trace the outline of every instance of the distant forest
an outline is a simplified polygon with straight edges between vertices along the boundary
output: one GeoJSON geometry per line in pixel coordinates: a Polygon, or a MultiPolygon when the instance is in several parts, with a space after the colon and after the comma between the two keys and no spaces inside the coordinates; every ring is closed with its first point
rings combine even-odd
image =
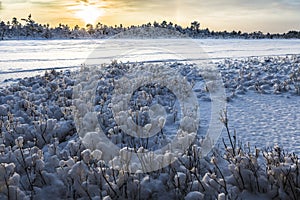
{"type": "MultiPolygon", "coordinates": [[[[77,25],[72,28],[68,25],[60,24],[56,27],[52,27],[48,24],[39,24],[29,15],[26,19],[21,19],[22,23],[15,17],[10,21],[6,22],[2,21],[0,23],[0,40],[19,39],[73,39],[96,38],[108,38],[127,31],[131,31],[140,28],[160,28],[179,33],[192,38],[206,38],[235,39],[300,39],[300,31],[291,31],[282,34],[276,33],[278,34],[263,33],[259,31],[250,33],[243,33],[240,31],[234,31],[230,32],[226,31],[211,31],[208,29],[201,29],[199,21],[194,21],[187,27],[183,27],[177,24],[171,22],[163,21],[161,23],[157,22],[149,23],[136,26],[123,27],[123,25],[108,26],[99,22],[95,26],[88,24],[84,28],[77,25]]],[[[163,37],[159,34],[152,37],[163,37]]],[[[168,35],[164,35],[162,36],[168,37],[168,35]]]]}

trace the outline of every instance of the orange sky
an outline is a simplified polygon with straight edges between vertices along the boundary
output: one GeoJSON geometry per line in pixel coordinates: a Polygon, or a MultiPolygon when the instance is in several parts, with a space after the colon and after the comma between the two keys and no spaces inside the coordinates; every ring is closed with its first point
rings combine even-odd
{"type": "Polygon", "coordinates": [[[212,30],[238,30],[251,32],[260,30],[264,32],[285,32],[289,30],[300,30],[300,0],[254,0],[250,1],[246,0],[151,0],[50,0],[0,0],[1,4],[0,9],[0,19],[6,21],[15,16],[19,19],[27,17],[30,12],[33,18],[40,23],[49,23],[56,26],[59,23],[68,24],[72,26],[76,24],[83,26],[87,23],[96,23],[98,20],[105,24],[112,25],[121,23],[126,26],[132,24],[137,25],[149,22],[166,20],[186,26],[192,21],[196,20],[200,22],[202,28],[208,28],[212,30]]]}

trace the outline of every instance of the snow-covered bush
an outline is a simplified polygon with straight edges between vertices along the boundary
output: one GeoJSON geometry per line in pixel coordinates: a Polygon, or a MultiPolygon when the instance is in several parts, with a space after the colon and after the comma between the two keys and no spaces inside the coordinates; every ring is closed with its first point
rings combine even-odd
{"type": "MultiPolygon", "coordinates": [[[[144,152],[150,149],[155,150],[160,148],[169,142],[169,126],[179,127],[183,122],[183,129],[178,132],[182,134],[186,131],[195,131],[193,124],[189,118],[180,121],[176,105],[176,97],[171,91],[159,85],[148,85],[141,87],[134,93],[130,103],[132,116],[136,116],[135,123],[145,125],[145,129],[151,130],[152,126],[149,122],[150,117],[156,118],[151,112],[164,107],[167,118],[157,117],[157,121],[162,126],[168,126],[149,138],[135,138],[124,133],[121,127],[111,120],[113,116],[111,109],[111,93],[113,89],[114,77],[122,76],[130,66],[130,64],[113,63],[107,67],[99,81],[96,92],[95,105],[98,121],[107,137],[120,148],[119,155],[108,163],[107,155],[104,150],[109,149],[109,145],[102,144],[103,151],[96,148],[87,148],[77,134],[73,117],[71,111],[73,86],[75,82],[68,71],[63,72],[51,71],[42,76],[22,79],[17,83],[0,89],[0,199],[168,199],[244,199],[252,197],[270,199],[297,199],[299,195],[300,181],[300,162],[297,155],[285,152],[281,147],[276,146],[272,149],[264,149],[253,148],[249,145],[243,146],[237,141],[237,134],[229,129],[229,120],[226,112],[222,113],[221,118],[227,132],[227,139],[223,141],[224,150],[215,149],[207,157],[202,157],[202,137],[197,137],[178,160],[169,165],[147,173],[140,171],[131,174],[124,166],[133,152],[144,152]],[[150,99],[156,102],[160,102],[161,107],[152,107],[150,99]]],[[[250,68],[246,68],[236,74],[234,80],[224,74],[223,78],[228,84],[228,88],[235,92],[241,91],[245,92],[257,82],[251,80],[250,68]]],[[[273,84],[283,80],[269,76],[260,78],[257,86],[262,90],[272,91],[273,84]],[[269,82],[272,87],[266,87],[269,82]]],[[[287,60],[271,57],[270,60],[281,63],[282,70],[288,72],[297,70],[288,66],[289,59],[296,62],[300,57],[291,57],[287,60]]],[[[191,79],[197,72],[188,73],[192,67],[179,64],[175,64],[181,73],[191,79]]],[[[202,88],[198,89],[200,99],[209,95],[205,91],[205,83],[202,88]]],[[[223,69],[230,65],[238,67],[238,63],[229,60],[224,63],[223,69]]],[[[253,64],[267,61],[254,58],[244,62],[253,64]]],[[[269,71],[274,70],[275,66],[269,64],[264,70],[269,71]]],[[[161,156],[152,161],[158,165],[162,163],[161,156]]],[[[87,115],[86,120],[92,123],[98,122],[87,115]]],[[[92,137],[95,132],[90,132],[90,140],[96,139],[92,137]]],[[[293,86],[294,82],[289,82],[286,76],[288,85],[293,86]]],[[[196,78],[203,82],[201,77],[196,78]]]]}

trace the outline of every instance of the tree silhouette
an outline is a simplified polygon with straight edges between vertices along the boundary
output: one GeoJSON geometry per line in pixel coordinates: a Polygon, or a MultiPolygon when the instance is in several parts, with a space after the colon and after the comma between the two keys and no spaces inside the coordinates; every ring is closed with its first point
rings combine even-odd
{"type": "Polygon", "coordinates": [[[0,32],[1,36],[0,39],[3,40],[4,38],[5,33],[7,28],[6,29],[6,25],[5,22],[1,21],[0,24],[0,30],[1,34],[0,32]]]}
{"type": "Polygon", "coordinates": [[[88,24],[86,25],[87,31],[90,35],[91,35],[95,33],[95,31],[92,24],[88,24]]]}
{"type": "Polygon", "coordinates": [[[8,22],[0,22],[0,39],[15,39],[36,38],[40,39],[44,38],[49,39],[64,39],[87,38],[106,38],[115,35],[124,31],[139,28],[159,27],[177,31],[180,33],[193,38],[227,38],[260,39],[264,38],[277,39],[281,38],[285,39],[296,38],[300,39],[300,32],[294,30],[281,34],[271,34],[269,33],[265,34],[260,31],[249,33],[244,33],[234,30],[230,32],[226,31],[211,31],[208,29],[200,29],[200,23],[196,21],[191,22],[190,27],[184,28],[178,24],[174,24],[165,20],[160,23],[154,21],[153,24],[147,23],[138,26],[134,25],[128,26],[126,27],[121,24],[113,26],[108,26],[99,22],[94,28],[91,24],[87,24],[83,29],[77,25],[70,29],[69,25],[60,24],[55,27],[50,27],[49,24],[39,24],[34,21],[30,13],[27,18],[20,20],[26,23],[24,25],[18,21],[16,17],[12,18],[12,20],[8,22]]]}
{"type": "Polygon", "coordinates": [[[167,26],[167,22],[164,20],[161,24],[161,26],[162,28],[166,28],[167,26]]]}
{"type": "Polygon", "coordinates": [[[191,23],[191,28],[192,30],[197,32],[198,33],[199,32],[200,24],[198,21],[195,21],[191,23]]]}

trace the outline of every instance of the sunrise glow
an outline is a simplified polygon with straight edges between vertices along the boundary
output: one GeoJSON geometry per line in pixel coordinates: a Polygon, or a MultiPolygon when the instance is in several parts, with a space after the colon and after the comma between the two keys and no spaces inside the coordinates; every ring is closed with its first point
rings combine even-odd
{"type": "Polygon", "coordinates": [[[80,5],[74,6],[69,9],[74,10],[75,17],[76,17],[81,20],[86,24],[95,24],[99,18],[99,17],[103,16],[104,12],[102,9],[97,7],[93,5],[91,5],[81,2],[80,5]]]}
{"type": "Polygon", "coordinates": [[[269,32],[274,33],[300,29],[300,16],[299,12],[300,8],[300,2],[297,0],[280,0],[266,1],[254,0],[250,2],[246,1],[227,0],[225,3],[223,0],[214,0],[210,1],[204,0],[192,0],[188,1],[180,0],[166,0],[161,2],[154,0],[141,1],[133,0],[66,0],[62,1],[54,0],[0,0],[0,20],[7,21],[15,17],[19,19],[26,18],[30,13],[34,19],[41,23],[48,23],[54,27],[60,23],[72,26],[78,25],[83,26],[90,24],[94,25],[99,22],[109,25],[116,25],[123,24],[124,26],[137,25],[155,21],[160,22],[164,20],[171,21],[175,24],[179,24],[185,27],[190,25],[192,21],[199,21],[201,24],[201,28],[208,28],[211,30],[238,30],[250,32],[259,30],[265,32],[269,32]]]}

